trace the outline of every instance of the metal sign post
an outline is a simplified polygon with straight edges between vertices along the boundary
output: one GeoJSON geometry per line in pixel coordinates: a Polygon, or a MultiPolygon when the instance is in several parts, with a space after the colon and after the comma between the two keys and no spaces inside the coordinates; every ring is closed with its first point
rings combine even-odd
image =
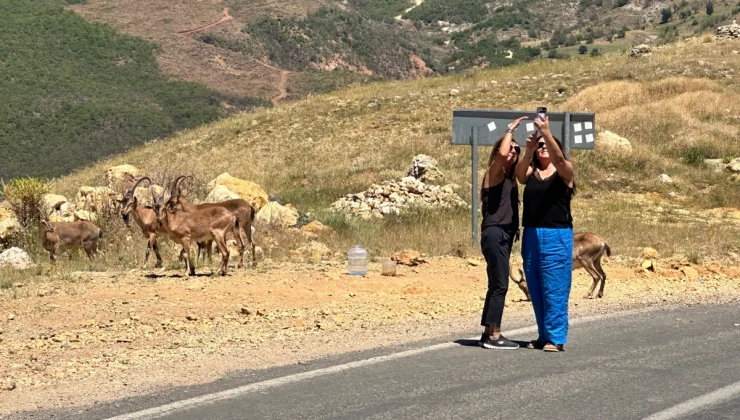
{"type": "MultiPolygon", "coordinates": [[[[472,213],[472,237],[473,247],[478,243],[478,146],[492,146],[496,140],[504,136],[509,123],[518,118],[524,116],[528,117],[513,134],[514,141],[524,149],[526,145],[526,138],[537,129],[533,121],[536,116],[535,111],[485,110],[453,110],[453,126],[452,145],[472,145],[471,155],[472,163],[471,173],[472,213]]],[[[595,141],[595,114],[589,113],[548,112],[551,131],[563,144],[565,155],[569,158],[571,149],[593,149],[595,141]]]]}

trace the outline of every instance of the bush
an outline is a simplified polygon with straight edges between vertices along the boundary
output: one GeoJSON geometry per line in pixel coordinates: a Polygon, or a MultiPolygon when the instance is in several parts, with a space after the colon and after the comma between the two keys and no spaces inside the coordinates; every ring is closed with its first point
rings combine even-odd
{"type": "Polygon", "coordinates": [[[588,51],[588,47],[585,45],[580,45],[578,49],[578,53],[581,54],[586,54],[588,51]]]}
{"type": "Polygon", "coordinates": [[[714,7],[712,1],[710,0],[706,3],[706,13],[709,17],[710,16],[712,15],[714,11],[714,7]]]}
{"type": "Polygon", "coordinates": [[[670,8],[665,8],[661,10],[661,19],[660,24],[664,24],[670,21],[673,13],[670,8]]]}
{"type": "Polygon", "coordinates": [[[596,57],[594,56],[599,56],[601,53],[598,48],[592,48],[591,52],[590,53],[591,56],[596,57]]]}
{"type": "Polygon", "coordinates": [[[2,194],[7,200],[22,227],[26,229],[38,223],[40,214],[39,210],[41,206],[43,196],[49,193],[51,189],[50,184],[45,181],[34,178],[18,178],[10,180],[7,184],[2,182],[3,189],[2,194]]]}

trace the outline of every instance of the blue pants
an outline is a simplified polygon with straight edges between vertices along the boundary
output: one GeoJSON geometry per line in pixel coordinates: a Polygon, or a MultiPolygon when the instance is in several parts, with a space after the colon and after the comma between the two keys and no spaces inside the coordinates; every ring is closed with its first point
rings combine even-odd
{"type": "Polygon", "coordinates": [[[536,228],[526,227],[523,232],[522,247],[523,267],[538,326],[539,340],[544,343],[565,344],[567,340],[568,324],[568,303],[572,280],[573,230],[566,228],[536,228]]]}

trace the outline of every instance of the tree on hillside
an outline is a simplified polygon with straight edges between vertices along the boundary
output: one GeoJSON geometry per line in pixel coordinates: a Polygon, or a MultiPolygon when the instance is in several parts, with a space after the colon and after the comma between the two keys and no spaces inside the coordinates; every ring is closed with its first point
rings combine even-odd
{"type": "Polygon", "coordinates": [[[712,1],[710,0],[706,3],[706,13],[709,17],[710,16],[712,15],[714,11],[714,7],[712,1]]]}
{"type": "Polygon", "coordinates": [[[578,53],[582,55],[582,54],[586,54],[588,51],[588,47],[585,45],[580,45],[578,49],[578,53]]]}
{"type": "Polygon", "coordinates": [[[661,24],[664,24],[670,21],[672,17],[672,12],[669,8],[665,8],[661,10],[661,24]]]}

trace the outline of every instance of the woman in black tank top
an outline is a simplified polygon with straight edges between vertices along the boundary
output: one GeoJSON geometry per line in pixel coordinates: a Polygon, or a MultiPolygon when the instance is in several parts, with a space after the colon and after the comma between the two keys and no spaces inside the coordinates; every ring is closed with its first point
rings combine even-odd
{"type": "Polygon", "coordinates": [[[573,167],[564,154],[561,143],[551,134],[547,117],[542,120],[535,120],[540,136],[536,132],[527,139],[527,150],[515,169],[518,181],[525,185],[523,197],[523,218],[522,255],[525,275],[538,327],[538,338],[530,343],[528,347],[554,352],[562,351],[566,342],[568,329],[568,302],[571,285],[573,241],[572,220],[570,203],[575,190],[573,167]]]}
{"type": "Polygon", "coordinates": [[[488,288],[480,325],[485,327],[479,343],[483,348],[515,349],[520,347],[500,334],[500,330],[505,298],[508,288],[509,259],[513,242],[518,233],[518,188],[514,176],[514,172],[521,148],[512,142],[513,133],[525,116],[511,123],[505,135],[495,143],[491,154],[481,188],[482,215],[481,238],[481,249],[487,264],[488,288]]]}

